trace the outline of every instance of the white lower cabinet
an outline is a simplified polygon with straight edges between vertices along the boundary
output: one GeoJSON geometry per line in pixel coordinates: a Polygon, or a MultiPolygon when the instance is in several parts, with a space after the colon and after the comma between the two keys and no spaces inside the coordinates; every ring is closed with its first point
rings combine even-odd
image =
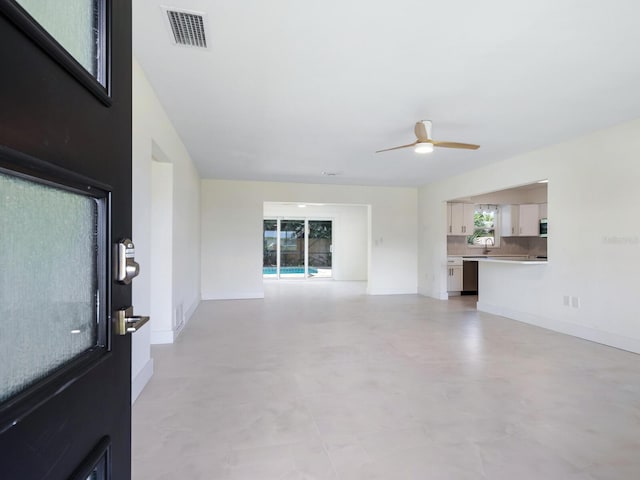
{"type": "Polygon", "coordinates": [[[447,264],[447,292],[461,292],[463,289],[463,261],[461,257],[448,257],[447,264]]]}
{"type": "Polygon", "coordinates": [[[450,271],[448,279],[448,291],[453,292],[461,292],[463,287],[463,266],[455,266],[454,267],[450,267],[450,271]]]}

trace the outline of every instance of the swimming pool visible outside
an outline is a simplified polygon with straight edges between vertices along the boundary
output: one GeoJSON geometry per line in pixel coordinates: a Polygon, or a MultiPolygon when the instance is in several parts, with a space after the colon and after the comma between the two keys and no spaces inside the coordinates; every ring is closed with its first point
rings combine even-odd
{"type": "MultiPolygon", "coordinates": [[[[305,274],[305,271],[304,267],[280,267],[280,274],[305,274]]],[[[276,275],[276,267],[263,267],[263,275],[276,275]]],[[[309,267],[309,274],[317,274],[318,272],[317,268],[309,267]]]]}

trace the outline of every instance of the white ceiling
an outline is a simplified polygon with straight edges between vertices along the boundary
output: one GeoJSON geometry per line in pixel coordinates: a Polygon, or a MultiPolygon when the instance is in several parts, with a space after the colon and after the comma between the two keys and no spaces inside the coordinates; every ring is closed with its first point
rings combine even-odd
{"type": "Polygon", "coordinates": [[[311,2],[298,0],[166,0],[165,5],[205,12],[208,16],[210,49],[205,51],[172,46],[158,0],[134,0],[134,51],[203,177],[321,183],[410,186],[422,184],[631,119],[640,117],[640,3],[636,0],[542,0],[522,2],[510,0],[328,0],[311,2]],[[419,119],[432,119],[434,139],[481,144],[478,151],[438,149],[432,155],[417,155],[411,149],[375,154],[375,150],[413,142],[413,125],[419,119]],[[336,177],[321,176],[323,171],[340,172],[336,177]]]}

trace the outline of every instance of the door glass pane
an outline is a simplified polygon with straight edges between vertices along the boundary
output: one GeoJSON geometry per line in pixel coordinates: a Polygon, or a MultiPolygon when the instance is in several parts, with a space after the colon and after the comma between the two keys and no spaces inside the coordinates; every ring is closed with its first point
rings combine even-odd
{"type": "Polygon", "coordinates": [[[273,278],[277,277],[277,220],[263,220],[263,276],[266,278],[273,278]]]}
{"type": "Polygon", "coordinates": [[[103,457],[100,461],[99,465],[95,469],[87,478],[86,480],[107,480],[106,467],[106,459],[103,457]]]}
{"type": "Polygon", "coordinates": [[[332,273],[332,221],[321,221],[309,220],[309,227],[308,251],[309,277],[331,277],[332,273]]]}
{"type": "Polygon", "coordinates": [[[98,0],[16,0],[20,5],[68,52],[91,74],[104,84],[101,73],[104,57],[101,46],[104,32],[103,22],[102,1],[98,0]]]}
{"type": "Polygon", "coordinates": [[[280,274],[281,278],[304,278],[305,274],[305,224],[304,220],[282,220],[280,231],[280,274]]]}
{"type": "Polygon", "coordinates": [[[78,468],[74,474],[68,480],[107,480],[111,478],[110,471],[111,456],[110,451],[111,444],[108,437],[104,437],[97,446],[87,457],[78,468]]]}
{"type": "Polygon", "coordinates": [[[98,241],[98,204],[96,199],[9,175],[0,172],[0,359],[0,402],[6,400],[88,349],[97,344],[98,299],[97,276],[98,241]]]}

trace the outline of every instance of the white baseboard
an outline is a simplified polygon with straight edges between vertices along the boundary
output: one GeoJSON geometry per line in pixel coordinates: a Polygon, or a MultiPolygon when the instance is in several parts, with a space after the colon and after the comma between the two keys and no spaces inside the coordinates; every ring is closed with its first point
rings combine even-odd
{"type": "Polygon", "coordinates": [[[506,307],[498,306],[479,301],[477,303],[477,310],[488,313],[505,317],[551,330],[620,349],[640,354],[640,340],[635,339],[622,336],[614,333],[598,330],[562,320],[557,320],[539,316],[511,309],[506,307]]]}
{"type": "Polygon", "coordinates": [[[187,310],[185,314],[185,324],[188,323],[194,314],[201,302],[201,300],[197,299],[187,310]]]}
{"type": "Polygon", "coordinates": [[[145,365],[132,380],[131,393],[131,404],[133,404],[136,400],[142,391],[153,375],[154,370],[154,366],[153,359],[149,359],[149,360],[145,365]]]}
{"type": "Polygon", "coordinates": [[[202,300],[198,300],[192,304],[187,310],[184,317],[185,319],[181,326],[174,332],[174,340],[177,339],[182,332],[193,316],[199,305],[202,300]]]}
{"type": "Polygon", "coordinates": [[[435,291],[428,290],[426,291],[421,291],[419,290],[418,294],[422,296],[428,297],[440,300],[447,300],[449,296],[447,292],[435,291]]]}
{"type": "Polygon", "coordinates": [[[152,345],[159,344],[170,344],[174,342],[174,330],[167,330],[155,331],[151,330],[150,342],[152,345]]]}
{"type": "Polygon", "coordinates": [[[185,321],[178,327],[175,330],[173,335],[174,341],[178,338],[184,329],[187,323],[188,323],[188,318],[190,317],[185,317],[185,321]]]}
{"type": "Polygon", "coordinates": [[[203,295],[202,300],[227,300],[250,299],[264,299],[264,292],[228,292],[226,293],[219,293],[203,295]]]}
{"type": "Polygon", "coordinates": [[[186,325],[190,320],[195,312],[201,301],[202,300],[196,300],[187,310],[184,316],[185,320],[178,329],[174,330],[151,331],[150,343],[154,345],[157,344],[172,344],[184,329],[186,325]]]}

